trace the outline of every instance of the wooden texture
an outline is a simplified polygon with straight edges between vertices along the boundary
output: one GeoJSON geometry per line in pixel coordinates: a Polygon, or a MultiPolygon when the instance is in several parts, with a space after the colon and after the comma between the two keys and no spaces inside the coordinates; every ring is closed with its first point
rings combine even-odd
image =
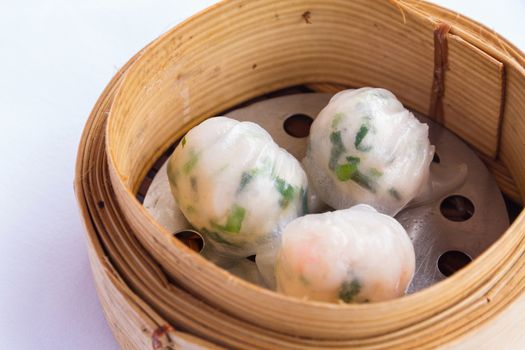
{"type": "MultiPolygon", "coordinates": [[[[148,169],[176,138],[200,121],[244,101],[280,88],[304,83],[328,90],[333,83],[349,86],[381,86],[392,90],[408,107],[424,112],[430,104],[434,65],[434,28],[445,20],[451,24],[450,69],[445,75],[444,121],[480,150],[508,181],[507,168],[521,194],[525,188],[525,145],[519,136],[525,134],[525,77],[523,55],[494,34],[480,38],[477,24],[432,5],[417,1],[264,1],[227,1],[222,3],[184,22],[148,46],[113,80],[99,100],[86,127],[79,150],[76,183],[77,195],[88,232],[89,251],[101,301],[118,342],[126,349],[210,347],[282,349],[410,348],[419,349],[461,344],[497,347],[486,339],[502,339],[501,319],[525,298],[525,218],[520,215],[511,228],[489,250],[451,278],[413,295],[387,302],[362,305],[335,305],[303,301],[261,289],[237,278],[194,253],[157,224],[134,197],[148,169]],[[470,88],[479,99],[475,104],[449,94],[470,88]],[[479,92],[465,85],[462,74],[488,90],[479,92]],[[475,339],[476,330],[485,332],[481,342],[475,339]],[[497,74],[506,71],[506,80],[497,74]]],[[[524,346],[512,328],[504,339],[509,345],[524,346]]]]}
{"type": "Polygon", "coordinates": [[[497,154],[501,121],[502,95],[504,80],[504,69],[502,63],[466,41],[457,35],[447,34],[448,46],[448,68],[445,74],[445,87],[443,103],[443,124],[448,128],[487,156],[494,158],[497,154]]]}
{"type": "Polygon", "coordinates": [[[501,191],[508,197],[513,201],[518,204],[523,204],[523,200],[517,187],[507,167],[503,164],[501,160],[495,160],[482,154],[478,154],[488,168],[491,173],[495,179],[501,191]]]}
{"type": "Polygon", "coordinates": [[[109,325],[115,337],[122,349],[161,349],[165,350],[176,349],[194,350],[203,349],[220,349],[213,344],[191,335],[177,330],[160,316],[130,288],[122,276],[129,278],[129,275],[118,269],[124,260],[113,248],[118,241],[117,237],[112,236],[119,228],[112,226],[114,213],[112,209],[112,193],[105,188],[109,183],[104,172],[106,161],[104,150],[104,130],[106,118],[115,92],[122,75],[135,59],[131,59],[111,81],[95,106],[86,125],[78,151],[78,158],[76,170],[75,190],[82,216],[88,220],[84,221],[88,237],[88,253],[99,298],[109,325]]]}

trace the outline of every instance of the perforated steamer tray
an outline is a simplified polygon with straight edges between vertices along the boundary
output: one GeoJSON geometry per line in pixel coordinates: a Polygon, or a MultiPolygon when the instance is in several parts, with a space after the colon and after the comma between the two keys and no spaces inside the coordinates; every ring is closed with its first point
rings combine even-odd
{"type": "MultiPolygon", "coordinates": [[[[462,141],[445,128],[425,117],[418,115],[419,120],[428,124],[431,143],[436,146],[436,155],[431,166],[431,179],[434,189],[433,193],[422,202],[409,204],[407,208],[395,216],[406,229],[414,245],[416,254],[416,273],[408,291],[412,293],[442,280],[464,266],[490,246],[505,230],[510,223],[503,197],[494,180],[483,163],[474,152],[462,141]]],[[[332,95],[319,93],[306,93],[267,99],[230,112],[225,115],[238,120],[255,122],[267,130],[278,144],[300,160],[305,156],[309,126],[318,113],[328,102],[332,95]]],[[[198,234],[185,219],[172,197],[167,176],[165,163],[157,172],[153,168],[137,197],[142,200],[142,191],[149,190],[144,197],[144,207],[164,226],[196,250],[202,247],[202,242],[195,242],[198,237],[187,234],[192,231],[198,234]]]]}

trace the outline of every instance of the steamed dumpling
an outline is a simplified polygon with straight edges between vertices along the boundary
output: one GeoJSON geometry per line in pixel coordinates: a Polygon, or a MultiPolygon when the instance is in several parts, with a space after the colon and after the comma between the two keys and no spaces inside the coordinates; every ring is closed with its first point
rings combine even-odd
{"type": "Polygon", "coordinates": [[[311,127],[308,151],[303,163],[316,191],[324,202],[336,209],[344,209],[356,204],[368,204],[385,214],[394,215],[415,197],[428,180],[430,164],[433,158],[434,148],[429,142],[427,125],[419,122],[396,98],[390,91],[377,88],[363,88],[354,90],[345,90],[335,95],[317,117],[311,127]]]}
{"type": "Polygon", "coordinates": [[[414,274],[415,258],[414,249],[404,228],[393,218],[378,212],[370,206],[360,205],[344,210],[303,216],[289,223],[282,233],[282,243],[275,267],[277,290],[287,295],[319,301],[353,303],[381,301],[396,298],[404,294],[414,274]]]}
{"type": "Polygon", "coordinates": [[[175,150],[168,163],[168,175],[172,193],[185,217],[195,228],[203,234],[207,247],[227,256],[249,256],[255,254],[258,246],[278,239],[283,227],[289,222],[307,212],[307,177],[300,164],[293,156],[277,145],[266,131],[256,124],[249,122],[241,122],[225,117],[215,117],[207,120],[189,131],[175,150]]]}

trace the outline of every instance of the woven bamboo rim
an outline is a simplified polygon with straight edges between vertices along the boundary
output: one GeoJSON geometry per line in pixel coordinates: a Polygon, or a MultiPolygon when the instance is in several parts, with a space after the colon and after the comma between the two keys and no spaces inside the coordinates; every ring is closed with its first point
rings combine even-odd
{"type": "Polygon", "coordinates": [[[525,288],[525,223],[522,214],[491,248],[465,268],[447,280],[414,295],[385,303],[340,306],[296,300],[264,290],[230,275],[191,251],[152,220],[134,196],[145,174],[169,145],[199,121],[261,94],[292,85],[307,84],[325,92],[337,84],[349,86],[375,85],[391,89],[408,107],[433,116],[474,146],[487,161],[503,191],[517,200],[525,188],[525,153],[520,139],[525,127],[525,83],[524,56],[508,42],[476,23],[433,5],[416,1],[376,2],[343,0],[282,2],[278,1],[229,1],[215,6],[181,24],[140,52],[111,82],[94,109],[82,137],[77,163],[76,192],[88,232],[90,258],[104,310],[121,346],[132,349],[222,345],[231,348],[340,348],[357,347],[392,348],[424,348],[453,343],[488,323],[521,297],[525,288]],[[435,73],[445,68],[443,80],[435,73]],[[445,48],[440,58],[435,52],[445,48]]]}

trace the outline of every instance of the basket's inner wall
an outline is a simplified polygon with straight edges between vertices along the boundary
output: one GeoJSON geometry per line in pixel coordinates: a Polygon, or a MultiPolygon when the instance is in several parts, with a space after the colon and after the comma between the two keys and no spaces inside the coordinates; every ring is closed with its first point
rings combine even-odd
{"type": "Polygon", "coordinates": [[[501,111],[503,103],[504,70],[502,63],[475,47],[456,35],[447,34],[448,54],[448,66],[445,75],[445,92],[443,100],[444,117],[443,124],[456,133],[483,153],[492,157],[496,156],[500,131],[501,111]]]}
{"type": "MultiPolygon", "coordinates": [[[[523,66],[519,68],[508,65],[506,68],[506,97],[502,127],[502,132],[500,140],[500,146],[499,159],[506,165],[513,175],[513,179],[520,193],[522,199],[525,191],[525,145],[524,141],[525,129],[525,70],[523,66]]],[[[521,64],[525,65],[525,61],[521,64]]]]}

